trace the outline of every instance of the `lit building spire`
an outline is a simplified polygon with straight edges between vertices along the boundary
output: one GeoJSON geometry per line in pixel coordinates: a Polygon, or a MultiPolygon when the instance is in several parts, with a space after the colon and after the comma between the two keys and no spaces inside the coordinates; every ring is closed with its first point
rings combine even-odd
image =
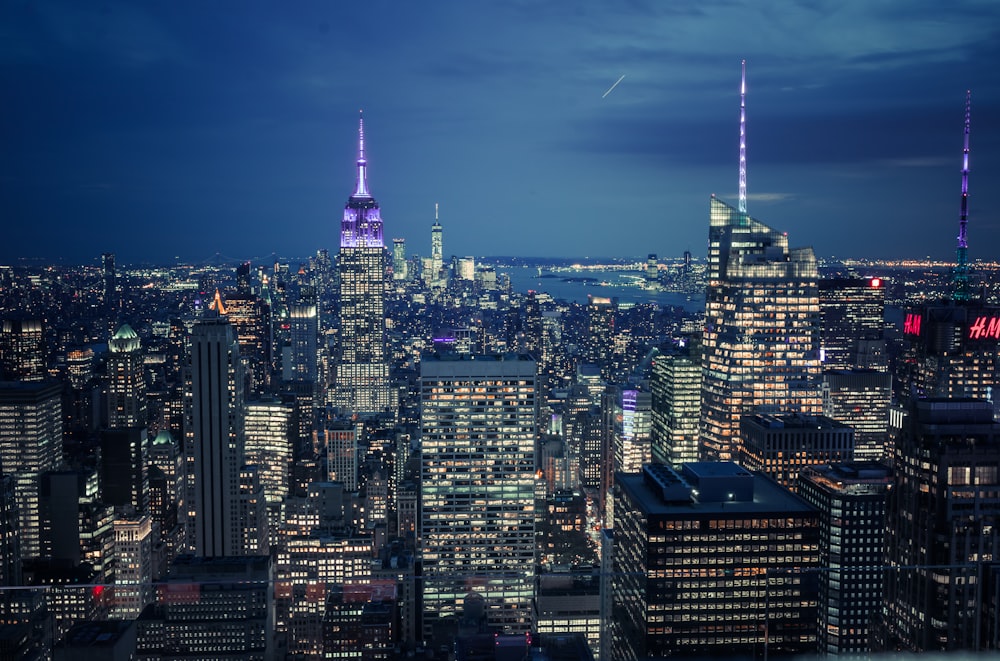
{"type": "Polygon", "coordinates": [[[740,114],[740,124],[739,165],[739,178],[738,211],[742,216],[747,214],[746,157],[746,116],[745,105],[746,83],[746,62],[744,58],[741,62],[740,114]]]}
{"type": "Polygon", "coordinates": [[[359,111],[359,154],[357,162],[358,173],[356,187],[353,197],[371,197],[367,184],[366,175],[366,163],[364,147],[363,111],[359,111]]]}
{"type": "Polygon", "coordinates": [[[971,104],[971,90],[967,91],[965,118],[961,194],[960,225],[956,255],[956,264],[954,276],[954,286],[953,299],[963,301],[970,298],[967,253],[968,191],[970,118],[971,104]]]}

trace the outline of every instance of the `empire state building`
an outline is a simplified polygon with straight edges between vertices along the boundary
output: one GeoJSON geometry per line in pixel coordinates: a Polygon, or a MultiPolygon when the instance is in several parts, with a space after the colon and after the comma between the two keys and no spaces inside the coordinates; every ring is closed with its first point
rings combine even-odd
{"type": "Polygon", "coordinates": [[[368,415],[386,412],[390,405],[389,370],[385,341],[385,253],[382,221],[378,204],[369,190],[366,175],[363,121],[362,117],[359,121],[359,149],[356,186],[345,207],[341,227],[338,263],[340,287],[339,292],[340,341],[334,386],[335,404],[352,413],[368,415]]]}

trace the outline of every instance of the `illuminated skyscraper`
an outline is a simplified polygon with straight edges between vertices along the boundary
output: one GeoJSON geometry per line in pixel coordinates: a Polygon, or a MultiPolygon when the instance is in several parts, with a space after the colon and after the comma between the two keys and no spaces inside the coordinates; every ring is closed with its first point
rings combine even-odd
{"type": "Polygon", "coordinates": [[[137,427],[145,427],[147,423],[147,405],[146,388],[141,341],[137,334],[128,324],[123,324],[109,341],[109,354],[107,367],[108,377],[108,427],[112,429],[123,429],[137,427]]]}
{"type": "Polygon", "coordinates": [[[431,230],[431,267],[432,273],[431,278],[431,282],[437,282],[441,277],[441,271],[443,267],[443,229],[439,222],[438,213],[439,208],[437,203],[435,203],[435,220],[431,230]]]}
{"type": "Polygon", "coordinates": [[[606,380],[611,380],[612,374],[612,359],[614,351],[615,318],[617,311],[617,298],[599,297],[588,294],[588,335],[586,345],[586,354],[587,362],[592,363],[600,367],[602,377],[606,380]]]}
{"type": "Polygon", "coordinates": [[[891,469],[881,463],[849,463],[809,467],[800,472],[798,494],[820,510],[820,562],[828,571],[820,572],[818,644],[820,654],[863,654],[871,650],[872,626],[881,608],[884,550],[886,503],[893,482],[891,469]]]}
{"type": "Polygon", "coordinates": [[[700,411],[702,368],[700,358],[696,355],[665,355],[656,356],[653,364],[650,385],[652,396],[652,459],[659,463],[666,463],[678,468],[679,464],[698,460],[698,426],[700,411]]]}
{"type": "Polygon", "coordinates": [[[359,124],[359,150],[356,187],[345,208],[341,227],[338,265],[340,277],[340,326],[339,353],[336,369],[334,401],[336,405],[357,414],[376,414],[386,412],[390,406],[389,368],[385,342],[385,250],[383,240],[383,227],[378,204],[368,189],[362,120],[359,124]]]}
{"type": "Polygon", "coordinates": [[[393,279],[397,281],[405,281],[409,279],[408,266],[406,259],[405,239],[401,238],[393,238],[393,279]]]}
{"type": "Polygon", "coordinates": [[[314,287],[302,287],[298,302],[289,306],[289,345],[282,359],[283,380],[295,382],[317,384],[319,379],[318,364],[318,338],[319,334],[318,303],[314,287]]]}
{"type": "Polygon", "coordinates": [[[459,615],[470,593],[476,592],[485,600],[488,625],[502,631],[525,633],[531,630],[531,605],[534,577],[536,363],[527,356],[511,355],[438,356],[425,354],[421,362],[421,428],[422,432],[421,533],[424,580],[424,630],[428,634],[437,618],[459,615]]]}
{"type": "Polygon", "coordinates": [[[949,299],[916,306],[906,311],[903,328],[905,346],[902,360],[897,361],[896,383],[898,387],[897,400],[904,402],[921,398],[975,398],[993,402],[994,417],[1000,416],[1000,399],[995,394],[1000,385],[1000,306],[989,304],[970,293],[966,238],[968,185],[969,127],[968,97],[966,107],[962,178],[962,204],[958,252],[959,264],[954,275],[953,288],[949,299]]]}
{"type": "Polygon", "coordinates": [[[46,375],[46,359],[43,338],[43,325],[40,319],[7,318],[0,321],[0,378],[12,381],[42,381],[46,375]]]}
{"type": "Polygon", "coordinates": [[[885,281],[878,277],[865,278],[824,278],[818,282],[821,325],[820,346],[823,369],[850,369],[854,368],[887,370],[887,358],[884,339],[885,281]]]}
{"type": "Polygon", "coordinates": [[[22,557],[31,558],[40,556],[40,531],[39,508],[40,476],[47,471],[55,470],[62,458],[61,386],[56,383],[0,382],[0,464],[4,473],[14,477],[22,557]]]}
{"type": "Polygon", "coordinates": [[[610,573],[613,621],[604,635],[613,639],[612,660],[679,658],[749,658],[769,649],[772,654],[812,653],[816,646],[816,582],[802,577],[819,567],[819,511],[765,477],[730,462],[686,463],[679,472],[661,464],[646,464],[639,474],[619,474],[615,476],[613,569],[610,573]]]}
{"type": "Polygon", "coordinates": [[[772,228],[746,214],[745,113],[741,98],[740,201],[738,210],[711,196],[705,328],[703,338],[703,364],[701,428],[701,453],[704,460],[736,460],[740,455],[739,425],[742,414],[757,411],[814,414],[821,413],[819,343],[818,269],[812,248],[789,249],[787,234],[772,228]]]}

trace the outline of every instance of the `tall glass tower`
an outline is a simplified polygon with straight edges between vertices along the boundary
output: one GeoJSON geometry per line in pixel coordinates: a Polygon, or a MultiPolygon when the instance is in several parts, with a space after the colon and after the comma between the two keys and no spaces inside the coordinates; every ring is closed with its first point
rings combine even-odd
{"type": "Polygon", "coordinates": [[[359,122],[359,150],[356,186],[345,207],[341,228],[338,264],[340,279],[340,340],[334,387],[335,404],[357,414],[373,414],[385,412],[390,406],[389,370],[385,342],[385,253],[382,222],[378,204],[368,189],[362,118],[359,122]]]}
{"type": "Polygon", "coordinates": [[[424,580],[423,601],[425,634],[429,634],[439,618],[460,617],[470,603],[482,601],[489,627],[510,633],[531,632],[534,573],[536,362],[525,355],[493,355],[425,354],[421,360],[421,533],[424,580]]]}
{"type": "Polygon", "coordinates": [[[739,146],[739,200],[737,209],[711,196],[705,327],[703,337],[703,369],[700,432],[700,453],[703,461],[738,460],[741,449],[739,430],[742,414],[753,412],[818,414],[822,412],[819,343],[820,318],[817,263],[812,248],[789,249],[787,234],[766,225],[747,214],[746,156],[745,61],[742,65],[739,146]]]}
{"type": "Polygon", "coordinates": [[[734,460],[740,456],[739,424],[743,414],[753,412],[793,412],[816,415],[822,412],[819,339],[818,269],[812,248],[789,249],[786,234],[773,229],[712,196],[709,254],[709,279],[706,298],[706,316],[703,343],[703,368],[700,434],[702,460],[734,460]]]}

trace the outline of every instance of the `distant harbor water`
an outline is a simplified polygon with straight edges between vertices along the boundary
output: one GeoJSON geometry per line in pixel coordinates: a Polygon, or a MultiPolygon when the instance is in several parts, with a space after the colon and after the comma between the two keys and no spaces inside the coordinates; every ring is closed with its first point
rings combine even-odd
{"type": "Polygon", "coordinates": [[[498,267],[497,272],[510,274],[512,288],[517,292],[524,293],[530,290],[547,293],[555,299],[586,304],[589,295],[618,298],[619,302],[630,303],[652,303],[662,306],[679,306],[690,312],[704,311],[704,292],[690,294],[679,292],[650,291],[642,288],[641,279],[636,272],[620,271],[549,271],[543,269],[541,277],[536,267],[498,267]]]}

